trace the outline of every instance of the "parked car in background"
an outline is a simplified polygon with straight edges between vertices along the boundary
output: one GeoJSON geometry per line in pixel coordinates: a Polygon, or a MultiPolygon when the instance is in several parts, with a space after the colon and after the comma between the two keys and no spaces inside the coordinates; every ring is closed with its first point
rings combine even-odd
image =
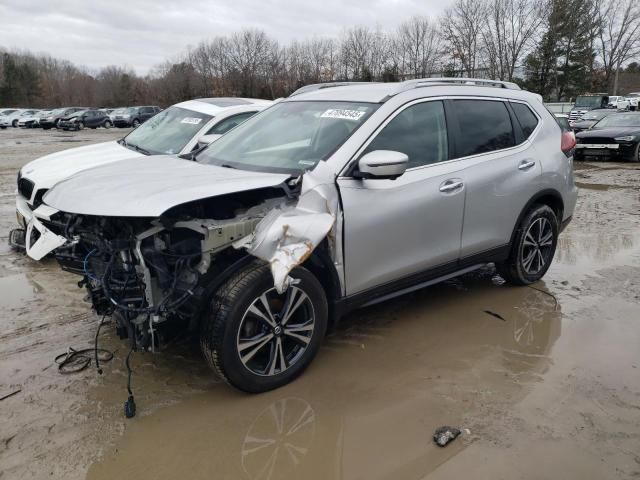
{"type": "Polygon", "coordinates": [[[31,115],[23,116],[19,118],[18,126],[24,128],[38,128],[39,126],[40,119],[51,112],[46,110],[41,110],[31,115]]]}
{"type": "Polygon", "coordinates": [[[472,79],[425,79],[396,83],[341,86],[325,84],[288,97],[224,135],[197,155],[196,162],[183,162],[172,156],[147,157],[137,162],[118,162],[84,171],[52,187],[35,213],[32,228],[53,230],[28,246],[38,256],[53,250],[63,269],[83,276],[81,283],[98,314],[114,314],[114,321],[138,349],[152,349],[165,328],[200,332],[200,344],[206,361],[219,376],[240,390],[256,393],[280,387],[296,379],[313,360],[330,325],[348,311],[398,296],[495,263],[501,276],[512,285],[527,285],[542,279],[552,262],[561,230],[571,221],[577,197],[572,168],[573,133],[563,132],[537,96],[511,83],[472,79]]]}
{"type": "Polygon", "coordinates": [[[574,158],[580,160],[590,157],[640,162],[640,112],[630,112],[628,113],[618,113],[607,116],[594,125],[590,130],[581,132],[576,135],[577,143],[574,158]]]}
{"type": "Polygon", "coordinates": [[[72,113],[83,110],[86,110],[86,108],[80,107],[66,107],[64,108],[59,108],[51,111],[49,115],[40,119],[40,125],[43,129],[47,130],[52,128],[56,128],[60,119],[70,116],[72,113]]]}
{"type": "Polygon", "coordinates": [[[4,116],[0,117],[0,128],[5,128],[10,127],[17,128],[19,122],[21,118],[25,117],[30,116],[40,111],[36,109],[19,109],[14,112],[4,116]]]}
{"type": "Polygon", "coordinates": [[[575,121],[570,122],[571,127],[574,132],[577,132],[590,129],[594,125],[603,118],[611,114],[615,114],[617,110],[611,109],[595,109],[583,114],[581,118],[575,121]]]}
{"type": "Polygon", "coordinates": [[[128,107],[119,107],[121,108],[116,108],[111,110],[108,114],[112,122],[113,123],[114,123],[115,117],[123,115],[126,111],[128,107]]]}
{"type": "Polygon", "coordinates": [[[625,98],[621,96],[617,96],[611,95],[613,96],[609,96],[608,104],[608,108],[617,108],[617,105],[619,100],[625,98]]]}
{"type": "MultiPolygon", "coordinates": [[[[39,158],[25,165],[20,171],[17,182],[16,209],[20,224],[23,228],[31,218],[33,209],[41,205],[43,196],[53,185],[83,170],[113,162],[126,159],[137,159],[154,154],[179,154],[188,155],[217,139],[221,135],[250,117],[270,106],[274,102],[257,99],[231,98],[206,98],[183,102],[168,108],[118,141],[112,141],[65,150],[39,158]]],[[[20,241],[15,239],[10,241],[15,247],[20,247],[20,241]]]]}
{"type": "Polygon", "coordinates": [[[113,116],[113,122],[116,127],[137,127],[161,111],[160,107],[154,106],[139,106],[137,107],[127,107],[124,111],[113,116]]]}
{"type": "Polygon", "coordinates": [[[17,111],[19,109],[12,108],[8,108],[10,109],[0,109],[0,117],[11,114],[17,111]]]}
{"type": "Polygon", "coordinates": [[[576,97],[575,103],[573,108],[569,114],[569,121],[575,121],[582,117],[583,114],[591,110],[598,109],[604,109],[608,107],[609,103],[609,98],[608,94],[584,94],[576,97]]]}
{"type": "Polygon", "coordinates": [[[616,110],[620,111],[624,111],[629,110],[631,104],[630,100],[625,97],[621,96],[617,98],[616,105],[616,110]]]}
{"type": "Polygon", "coordinates": [[[58,128],[65,130],[81,130],[85,128],[90,128],[95,129],[99,127],[110,128],[113,126],[109,116],[103,111],[95,109],[77,111],[67,117],[59,119],[58,128]]]}
{"type": "Polygon", "coordinates": [[[640,96],[640,92],[632,92],[634,93],[629,93],[626,97],[629,103],[629,110],[634,111],[638,111],[639,109],[640,96]]]}

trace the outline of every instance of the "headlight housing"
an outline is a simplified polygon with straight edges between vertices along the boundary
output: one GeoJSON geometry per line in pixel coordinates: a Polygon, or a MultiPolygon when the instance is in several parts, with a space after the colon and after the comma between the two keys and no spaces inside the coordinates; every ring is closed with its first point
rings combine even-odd
{"type": "Polygon", "coordinates": [[[636,140],[636,137],[632,135],[628,135],[628,136],[615,137],[614,139],[615,141],[624,142],[632,142],[636,140]]]}

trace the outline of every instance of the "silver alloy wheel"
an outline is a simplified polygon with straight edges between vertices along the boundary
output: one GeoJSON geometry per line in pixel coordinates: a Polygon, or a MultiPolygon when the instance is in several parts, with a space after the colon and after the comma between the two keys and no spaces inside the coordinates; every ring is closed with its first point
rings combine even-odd
{"type": "Polygon", "coordinates": [[[522,247],[522,266],[525,272],[530,275],[535,275],[542,271],[549,261],[552,250],[554,238],[553,237],[553,229],[548,219],[541,217],[531,223],[525,235],[522,247]]]}
{"type": "Polygon", "coordinates": [[[253,301],[245,313],[240,323],[236,340],[236,348],[242,363],[251,373],[262,376],[271,376],[280,374],[290,368],[303,356],[312,338],[315,327],[315,312],[309,296],[302,290],[294,285],[290,287],[284,295],[279,295],[274,288],[269,289],[253,301]]]}

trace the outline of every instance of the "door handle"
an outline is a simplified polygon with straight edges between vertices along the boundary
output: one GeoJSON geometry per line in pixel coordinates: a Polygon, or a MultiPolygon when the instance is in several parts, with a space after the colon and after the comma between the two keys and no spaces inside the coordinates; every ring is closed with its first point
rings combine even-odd
{"type": "Polygon", "coordinates": [[[456,190],[461,189],[464,185],[462,181],[461,180],[453,179],[449,179],[451,180],[447,180],[440,185],[439,190],[440,192],[445,193],[450,193],[456,190]]]}
{"type": "Polygon", "coordinates": [[[518,165],[518,169],[524,171],[529,169],[535,166],[535,161],[532,161],[524,160],[518,165]]]}

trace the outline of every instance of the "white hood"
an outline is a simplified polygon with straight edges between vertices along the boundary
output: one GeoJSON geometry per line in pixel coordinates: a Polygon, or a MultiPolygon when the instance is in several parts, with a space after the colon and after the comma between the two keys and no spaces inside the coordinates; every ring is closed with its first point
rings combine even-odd
{"type": "Polygon", "coordinates": [[[71,213],[102,216],[135,217],[158,217],[171,208],[188,202],[237,192],[277,186],[287,179],[290,175],[247,171],[200,164],[171,156],[149,156],[133,162],[123,162],[113,163],[81,172],[59,183],[44,196],[44,203],[58,210],[71,213]]]}
{"type": "Polygon", "coordinates": [[[115,141],[108,142],[73,148],[41,157],[25,165],[21,170],[22,176],[34,182],[35,186],[34,192],[42,188],[49,189],[59,182],[83,170],[126,159],[143,157],[144,155],[122,146],[115,141]]]}

